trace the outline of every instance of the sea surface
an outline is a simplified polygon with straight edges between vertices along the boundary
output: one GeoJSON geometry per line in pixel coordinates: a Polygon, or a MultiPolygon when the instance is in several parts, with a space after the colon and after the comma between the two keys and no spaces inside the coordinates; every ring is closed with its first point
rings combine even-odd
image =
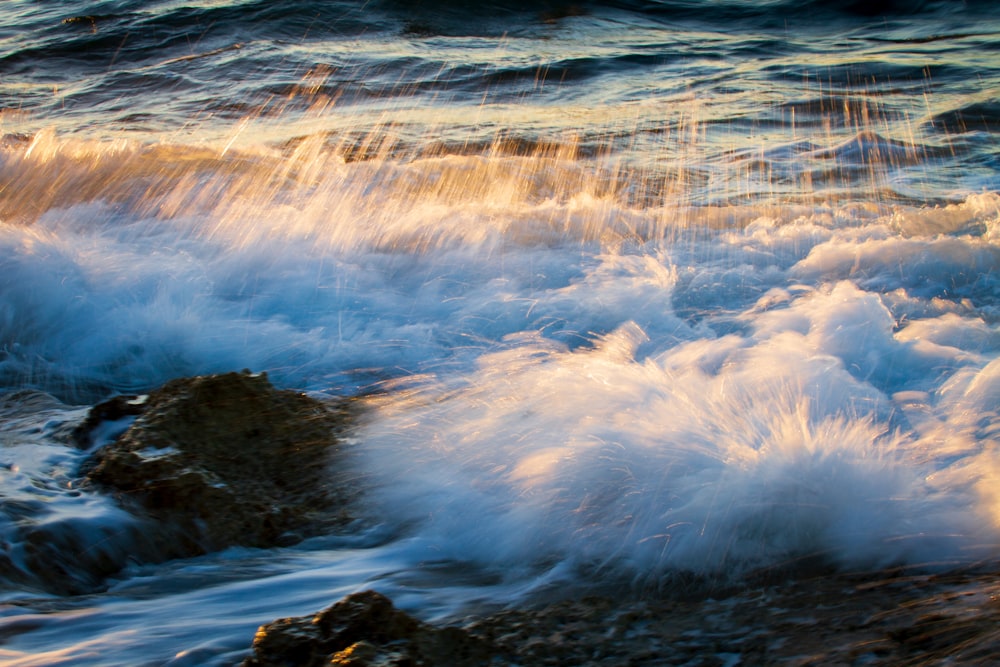
{"type": "Polygon", "coordinates": [[[484,605],[520,605],[560,590],[654,597],[693,577],[727,586],[806,561],[853,573],[899,566],[937,571],[1000,564],[1000,5],[992,1],[880,2],[693,0],[578,2],[120,0],[96,2],[7,0],[0,7],[0,661],[9,665],[224,665],[240,661],[260,623],[319,610],[349,592],[375,587],[421,619],[447,619],[484,605]],[[56,595],[28,564],[32,535],[75,536],[98,550],[131,520],[110,496],[77,488],[82,453],[60,435],[110,395],[147,392],[172,378],[245,369],[266,373],[275,385],[321,396],[376,395],[349,443],[366,499],[364,522],[355,529],[272,550],[240,548],[161,564],[133,563],[87,594],[56,595]]]}

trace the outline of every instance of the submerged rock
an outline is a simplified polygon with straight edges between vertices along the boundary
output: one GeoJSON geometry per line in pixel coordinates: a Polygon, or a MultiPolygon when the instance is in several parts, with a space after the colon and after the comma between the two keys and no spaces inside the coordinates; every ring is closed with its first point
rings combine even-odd
{"type": "Polygon", "coordinates": [[[355,667],[373,667],[377,665],[419,666],[444,665],[459,667],[489,664],[497,649],[459,628],[449,627],[439,629],[422,622],[397,609],[389,599],[373,590],[351,595],[315,615],[280,619],[260,627],[253,641],[253,655],[242,663],[243,667],[319,667],[323,665],[339,665],[355,667]]]}
{"type": "MultiPolygon", "coordinates": [[[[144,402],[125,402],[129,409],[142,410],[130,427],[110,444],[98,449],[83,468],[87,481],[113,491],[126,508],[158,521],[172,538],[174,552],[163,557],[195,554],[235,546],[268,547],[293,542],[345,522],[347,493],[335,480],[334,468],[340,435],[349,421],[348,403],[328,404],[294,391],[275,389],[264,374],[244,372],[176,379],[150,394],[144,402]]],[[[76,436],[79,442],[87,442],[86,428],[76,436]]],[[[117,415],[122,402],[118,401],[110,412],[117,415]]]]}

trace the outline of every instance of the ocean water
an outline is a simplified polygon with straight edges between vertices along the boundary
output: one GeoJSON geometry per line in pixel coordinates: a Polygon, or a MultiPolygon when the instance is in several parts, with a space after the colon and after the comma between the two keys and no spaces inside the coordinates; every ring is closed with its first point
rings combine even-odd
{"type": "Polygon", "coordinates": [[[664,596],[678,578],[733,584],[816,560],[851,573],[902,565],[936,571],[995,563],[1000,553],[1000,13],[994,2],[758,2],[691,0],[598,3],[194,0],[35,3],[7,0],[0,8],[0,660],[11,665],[212,665],[238,662],[261,622],[316,611],[352,591],[375,587],[423,619],[447,618],[484,605],[526,603],[560,589],[664,596]],[[370,410],[349,440],[350,464],[366,497],[361,527],[273,550],[233,549],[190,560],[132,564],[84,595],[50,593],[24,560],[40,534],[69,564],[112,551],[132,520],[109,497],[75,488],[82,453],[60,439],[89,406],[114,394],[149,391],[172,377],[246,369],[265,371],[276,385],[322,395],[373,394],[370,410]]]}

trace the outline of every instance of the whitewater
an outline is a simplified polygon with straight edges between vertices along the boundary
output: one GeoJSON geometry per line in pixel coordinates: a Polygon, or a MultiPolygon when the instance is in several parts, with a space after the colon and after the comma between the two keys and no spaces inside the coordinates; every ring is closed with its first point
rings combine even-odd
{"type": "Polygon", "coordinates": [[[0,661],[12,665],[213,665],[239,662],[261,622],[318,610],[350,592],[374,587],[424,620],[457,618],[476,610],[614,590],[631,599],[656,598],[696,579],[724,591],[756,578],[823,568],[839,572],[995,570],[1000,550],[1000,13],[989,3],[926,3],[912,12],[886,3],[876,15],[815,3],[672,2],[576,4],[496,3],[484,17],[458,3],[198,2],[4,3],[0,18],[0,661]],[[54,593],[31,565],[32,550],[65,548],[66,564],[100,555],[133,520],[111,495],[80,487],[79,468],[90,453],[68,445],[66,435],[97,402],[118,394],[146,394],[172,378],[245,370],[266,372],[273,384],[319,397],[361,396],[366,408],[347,439],[349,478],[363,496],[361,517],[348,529],[271,549],[235,548],[165,563],[136,562],[79,595],[54,593]]]}

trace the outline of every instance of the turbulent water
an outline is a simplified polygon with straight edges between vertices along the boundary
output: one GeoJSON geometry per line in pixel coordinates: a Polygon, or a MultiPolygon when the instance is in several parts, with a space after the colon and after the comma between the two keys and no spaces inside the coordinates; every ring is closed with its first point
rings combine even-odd
{"type": "Polygon", "coordinates": [[[8,664],[231,664],[245,655],[257,625],[281,615],[310,613],[355,590],[376,587],[422,618],[444,617],[483,603],[518,603],[555,590],[617,588],[636,596],[660,595],[682,577],[731,583],[815,559],[849,572],[903,565],[940,570],[994,562],[1000,555],[1000,16],[994,2],[757,2],[680,0],[588,3],[192,0],[39,3],[9,0],[0,6],[0,555],[0,657],[8,664]],[[59,437],[95,403],[113,394],[148,391],[173,377],[243,369],[264,370],[277,385],[322,395],[377,395],[349,447],[366,497],[364,528],[274,550],[234,549],[196,559],[129,566],[90,595],[58,596],[24,582],[28,529],[85,536],[97,550],[130,519],[110,498],[74,487],[82,456],[59,437]]]}

